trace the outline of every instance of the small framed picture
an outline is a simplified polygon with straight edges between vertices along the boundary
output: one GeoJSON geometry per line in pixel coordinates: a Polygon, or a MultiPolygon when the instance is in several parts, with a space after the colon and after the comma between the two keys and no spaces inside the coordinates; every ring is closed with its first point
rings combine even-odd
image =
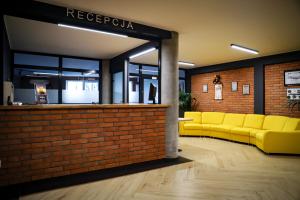
{"type": "Polygon", "coordinates": [[[250,85],[249,84],[245,84],[244,86],[243,84],[243,95],[249,95],[250,93],[250,85]]]}
{"type": "Polygon", "coordinates": [[[300,69],[298,70],[290,70],[284,71],[284,84],[285,86],[294,85],[298,85],[299,87],[300,83],[300,69]]]}
{"type": "Polygon", "coordinates": [[[223,84],[215,84],[215,100],[222,100],[222,87],[223,89],[222,85],[223,84]]]}
{"type": "Polygon", "coordinates": [[[208,93],[208,86],[209,85],[205,84],[203,86],[203,93],[208,93]]]}
{"type": "Polygon", "coordinates": [[[231,90],[232,92],[236,92],[238,89],[238,82],[234,81],[236,82],[232,82],[231,86],[231,90]]]}

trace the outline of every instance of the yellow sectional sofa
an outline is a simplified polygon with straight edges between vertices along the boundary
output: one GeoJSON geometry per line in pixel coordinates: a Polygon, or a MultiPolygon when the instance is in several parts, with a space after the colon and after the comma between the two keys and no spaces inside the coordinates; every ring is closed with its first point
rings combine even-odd
{"type": "Polygon", "coordinates": [[[277,153],[300,154],[300,118],[291,118],[282,116],[251,114],[240,114],[216,112],[185,112],[184,117],[194,119],[191,121],[185,121],[179,122],[179,134],[182,136],[186,135],[191,136],[207,136],[225,139],[244,143],[256,145],[258,148],[267,153],[277,153]]]}

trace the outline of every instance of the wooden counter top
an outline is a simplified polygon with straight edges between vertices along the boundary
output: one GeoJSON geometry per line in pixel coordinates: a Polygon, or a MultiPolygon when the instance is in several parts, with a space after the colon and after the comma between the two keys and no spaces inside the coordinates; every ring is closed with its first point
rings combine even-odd
{"type": "Polygon", "coordinates": [[[100,109],[111,108],[164,108],[169,106],[170,105],[162,104],[47,104],[45,105],[32,105],[12,106],[0,106],[0,110],[30,110],[49,109],[95,109],[102,108],[100,109]]]}

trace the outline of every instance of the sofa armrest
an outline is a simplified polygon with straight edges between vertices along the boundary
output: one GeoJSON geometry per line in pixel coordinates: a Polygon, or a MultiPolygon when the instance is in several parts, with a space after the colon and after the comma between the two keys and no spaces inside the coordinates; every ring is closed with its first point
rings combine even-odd
{"type": "Polygon", "coordinates": [[[300,153],[300,131],[287,131],[289,132],[281,131],[266,131],[262,136],[262,145],[265,151],[265,152],[274,153],[300,153]]]}
{"type": "Polygon", "coordinates": [[[184,126],[185,122],[183,121],[179,121],[179,134],[183,133],[184,131],[184,126]]]}

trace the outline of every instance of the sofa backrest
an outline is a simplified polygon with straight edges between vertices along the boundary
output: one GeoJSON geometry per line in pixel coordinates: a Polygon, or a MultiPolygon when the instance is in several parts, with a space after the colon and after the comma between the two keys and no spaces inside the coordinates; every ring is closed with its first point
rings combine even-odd
{"type": "Polygon", "coordinates": [[[283,131],[291,131],[300,130],[300,118],[288,118],[283,128],[283,131]]]}
{"type": "Polygon", "coordinates": [[[285,124],[288,119],[288,117],[281,116],[267,115],[269,116],[265,116],[265,119],[263,125],[263,129],[267,130],[280,131],[282,130],[285,124]]]}
{"type": "Polygon", "coordinates": [[[185,112],[184,115],[185,118],[191,118],[194,120],[192,121],[187,121],[184,123],[201,123],[202,119],[201,114],[202,116],[201,112],[185,112]]]}
{"type": "Polygon", "coordinates": [[[205,124],[222,124],[223,122],[224,117],[225,113],[221,112],[202,112],[202,123],[205,124]]]}
{"type": "Polygon", "coordinates": [[[225,113],[225,115],[223,123],[225,125],[231,125],[239,127],[242,127],[244,122],[245,116],[245,114],[237,114],[229,113],[225,113]]]}
{"type": "Polygon", "coordinates": [[[262,129],[263,124],[265,116],[264,115],[254,114],[247,114],[245,118],[245,120],[243,126],[243,127],[247,128],[262,129]]]}

